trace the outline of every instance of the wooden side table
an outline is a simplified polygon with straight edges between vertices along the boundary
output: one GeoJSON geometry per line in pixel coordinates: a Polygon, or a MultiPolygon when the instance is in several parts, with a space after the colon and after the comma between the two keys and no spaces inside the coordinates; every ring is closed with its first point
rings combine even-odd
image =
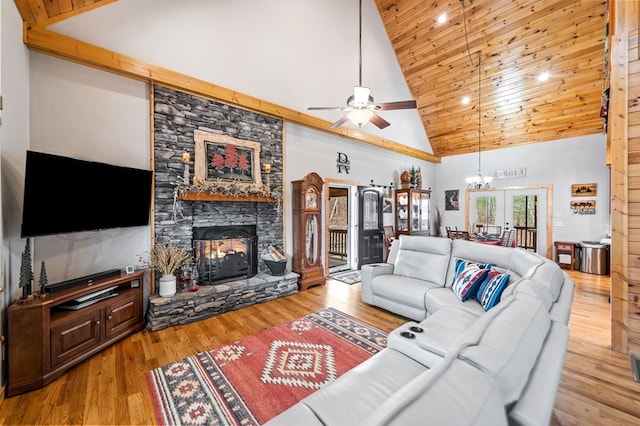
{"type": "Polygon", "coordinates": [[[577,242],[567,241],[554,241],[555,251],[555,261],[560,267],[573,270],[575,269],[576,253],[576,247],[578,244],[577,242]],[[570,262],[562,261],[560,255],[566,255],[570,256],[570,262]]]}

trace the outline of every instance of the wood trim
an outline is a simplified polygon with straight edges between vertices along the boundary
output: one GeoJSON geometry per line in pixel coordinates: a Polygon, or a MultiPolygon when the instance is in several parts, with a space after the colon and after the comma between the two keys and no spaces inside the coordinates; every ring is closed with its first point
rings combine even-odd
{"type": "Polygon", "coordinates": [[[469,222],[469,200],[471,192],[499,191],[516,190],[545,189],[547,190],[547,218],[551,218],[547,222],[547,227],[546,231],[547,235],[547,258],[552,260],[553,232],[552,224],[553,212],[553,184],[543,184],[539,185],[532,185],[503,187],[492,187],[486,190],[480,190],[466,189],[465,198],[465,228],[469,222]]]}
{"type": "Polygon", "coordinates": [[[70,61],[79,63],[127,77],[165,86],[177,90],[213,99],[246,109],[282,119],[289,122],[371,145],[434,163],[441,163],[441,158],[435,155],[348,127],[328,128],[332,123],[309,115],[238,92],[180,73],[173,71],[51,31],[36,25],[24,23],[24,43],[31,50],[70,61]]]}
{"type": "MultiPolygon", "coordinates": [[[[150,140],[150,166],[151,170],[155,170],[155,137],[154,114],[154,107],[155,101],[153,85],[149,84],[148,86],[149,94],[149,118],[150,140]]],[[[151,203],[150,216],[150,242],[152,248],[155,244],[155,216],[156,212],[155,207],[155,172],[152,181],[151,203]]],[[[155,269],[152,268],[149,275],[150,279],[150,295],[155,294],[156,289],[155,276],[155,269]]]]}
{"type": "Polygon", "coordinates": [[[240,195],[236,196],[232,195],[214,194],[204,191],[200,192],[192,191],[186,191],[184,192],[179,192],[178,197],[180,200],[191,201],[206,201],[229,202],[276,202],[276,199],[261,195],[252,195],[244,196],[240,195]]]}
{"type": "Polygon", "coordinates": [[[609,122],[608,130],[611,142],[611,217],[612,233],[611,256],[611,344],[612,350],[623,353],[628,353],[629,336],[628,327],[628,213],[628,118],[627,101],[628,85],[627,81],[628,73],[628,35],[623,32],[611,38],[611,64],[609,122]]]}

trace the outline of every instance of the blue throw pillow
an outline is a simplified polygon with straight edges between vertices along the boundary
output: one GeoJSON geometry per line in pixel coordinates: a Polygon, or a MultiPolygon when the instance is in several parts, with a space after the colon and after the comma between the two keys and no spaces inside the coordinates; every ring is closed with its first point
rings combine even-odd
{"type": "Polygon", "coordinates": [[[452,281],[452,285],[456,282],[460,273],[470,265],[474,265],[481,269],[490,269],[492,265],[490,264],[482,264],[472,261],[461,259],[456,259],[455,273],[452,281]]]}
{"type": "Polygon", "coordinates": [[[486,276],[489,271],[486,269],[481,269],[475,264],[471,264],[459,274],[453,284],[452,289],[463,302],[467,300],[475,298],[478,290],[480,286],[483,282],[486,276]]]}
{"type": "Polygon", "coordinates": [[[502,273],[493,270],[487,272],[486,277],[477,292],[476,299],[482,306],[485,311],[487,311],[497,304],[500,300],[501,295],[505,288],[507,287],[510,276],[508,273],[502,273]]]}

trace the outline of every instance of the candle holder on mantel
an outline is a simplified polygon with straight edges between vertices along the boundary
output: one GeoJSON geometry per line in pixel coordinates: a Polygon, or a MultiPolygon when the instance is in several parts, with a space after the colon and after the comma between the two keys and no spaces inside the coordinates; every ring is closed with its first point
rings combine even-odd
{"type": "Polygon", "coordinates": [[[183,176],[185,184],[189,184],[190,182],[190,178],[189,167],[190,155],[187,151],[182,154],[182,161],[184,165],[184,172],[183,176]]]}
{"type": "Polygon", "coordinates": [[[268,163],[264,165],[265,179],[265,184],[269,189],[271,186],[270,176],[271,170],[271,164],[268,163]]]}

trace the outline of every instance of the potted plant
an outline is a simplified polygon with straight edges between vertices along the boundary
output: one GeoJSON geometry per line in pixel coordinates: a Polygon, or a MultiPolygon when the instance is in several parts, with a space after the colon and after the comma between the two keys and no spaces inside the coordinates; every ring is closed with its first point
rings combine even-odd
{"type": "Polygon", "coordinates": [[[170,297],[176,294],[176,279],[175,272],[183,265],[191,261],[191,256],[186,248],[181,248],[171,244],[155,244],[151,250],[150,257],[147,263],[148,267],[155,269],[162,274],[159,280],[159,295],[162,297],[170,297]]]}

